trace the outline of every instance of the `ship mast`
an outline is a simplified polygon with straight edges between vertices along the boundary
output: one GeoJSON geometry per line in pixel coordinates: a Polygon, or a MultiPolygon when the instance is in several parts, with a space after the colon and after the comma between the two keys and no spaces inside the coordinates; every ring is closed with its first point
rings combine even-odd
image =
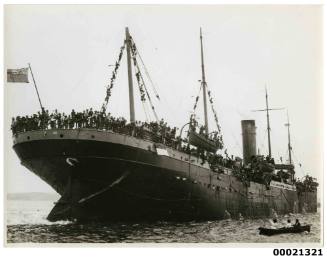
{"type": "Polygon", "coordinates": [[[268,140],[268,148],[269,154],[268,154],[270,158],[272,156],[271,151],[271,145],[270,130],[271,130],[270,125],[269,112],[268,101],[268,97],[267,88],[265,89],[266,95],[265,94],[266,100],[266,108],[267,124],[268,140]]]}
{"type": "Polygon", "coordinates": [[[274,110],[281,110],[285,108],[276,108],[270,109],[269,106],[268,101],[268,97],[267,88],[265,88],[265,93],[266,105],[266,109],[260,110],[254,110],[254,112],[259,111],[264,111],[266,112],[267,122],[268,141],[268,155],[271,159],[272,155],[271,146],[271,137],[270,133],[271,129],[270,126],[270,122],[269,111],[274,110]]]}
{"type": "Polygon", "coordinates": [[[289,160],[289,164],[292,164],[292,160],[291,151],[292,150],[290,136],[290,125],[288,111],[287,112],[287,123],[284,125],[287,126],[288,130],[288,148],[289,160]]]}
{"type": "Polygon", "coordinates": [[[201,60],[202,76],[202,80],[201,82],[203,90],[203,94],[204,110],[205,128],[206,135],[208,135],[209,130],[208,125],[207,107],[206,90],[206,84],[205,75],[204,62],[203,49],[202,34],[202,30],[200,27],[200,33],[201,51],[201,60]]]}
{"type": "Polygon", "coordinates": [[[125,28],[126,40],[127,58],[128,77],[129,93],[129,97],[130,115],[130,121],[131,123],[135,123],[135,114],[134,103],[133,84],[132,74],[131,57],[131,36],[130,36],[128,27],[125,28]]]}

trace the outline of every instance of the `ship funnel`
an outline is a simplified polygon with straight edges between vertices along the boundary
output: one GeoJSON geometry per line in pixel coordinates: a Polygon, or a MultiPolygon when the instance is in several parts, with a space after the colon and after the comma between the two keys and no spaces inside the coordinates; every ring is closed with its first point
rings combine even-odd
{"type": "Polygon", "coordinates": [[[242,120],[241,122],[242,130],[243,150],[243,155],[244,163],[245,165],[249,163],[251,161],[251,157],[255,155],[256,155],[256,131],[255,120],[242,120]]]}

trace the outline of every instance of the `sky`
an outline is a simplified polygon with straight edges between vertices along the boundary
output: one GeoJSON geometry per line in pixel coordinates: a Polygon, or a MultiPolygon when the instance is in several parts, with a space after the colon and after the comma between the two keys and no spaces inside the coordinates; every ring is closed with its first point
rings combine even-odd
{"type": "MultiPolygon", "coordinates": [[[[266,156],[268,149],[265,113],[252,111],[265,108],[265,86],[268,91],[270,108],[286,108],[271,112],[271,133],[273,158],[287,160],[287,146],[286,109],[289,113],[291,126],[291,140],[296,168],[296,176],[300,178],[309,173],[322,183],[323,161],[323,114],[322,7],[306,5],[238,5],[194,6],[132,5],[86,5],[82,6],[74,5],[6,5],[5,10],[4,33],[4,63],[5,69],[22,68],[31,64],[42,102],[46,109],[69,113],[73,109],[80,111],[89,108],[100,109],[105,97],[106,86],[109,82],[113,68],[124,40],[125,29],[127,25],[161,99],[156,101],[152,96],[158,116],[163,118],[171,125],[180,128],[188,121],[200,86],[201,68],[199,31],[202,26],[204,45],[204,56],[207,84],[212,93],[214,104],[222,130],[224,142],[229,154],[242,157],[241,119],[255,119],[257,128],[257,148],[266,156]]],[[[52,188],[21,165],[12,148],[10,125],[11,117],[36,113],[40,108],[33,84],[16,84],[4,82],[5,126],[4,134],[5,152],[5,182],[7,192],[53,192],[52,188]]],[[[112,93],[107,110],[114,115],[129,118],[127,68],[125,52],[112,93]]],[[[134,79],[136,120],[146,120],[138,91],[137,84],[134,79]]],[[[209,107],[209,129],[215,130],[213,115],[209,107]]],[[[197,117],[203,122],[202,99],[197,110],[197,117]]],[[[146,80],[148,90],[153,94],[151,84],[146,80]]]]}

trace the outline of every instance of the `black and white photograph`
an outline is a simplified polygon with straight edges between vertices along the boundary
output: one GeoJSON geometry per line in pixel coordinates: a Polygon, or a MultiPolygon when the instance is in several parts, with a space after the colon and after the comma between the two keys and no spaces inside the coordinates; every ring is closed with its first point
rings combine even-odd
{"type": "Polygon", "coordinates": [[[66,244],[153,244],[158,247],[162,244],[195,246],[202,243],[217,247],[231,244],[243,244],[261,246],[285,244],[321,244],[323,240],[323,59],[323,7],[319,5],[298,4],[294,5],[150,5],[42,5],[6,4],[4,8],[4,196],[4,237],[6,246],[66,244]]]}

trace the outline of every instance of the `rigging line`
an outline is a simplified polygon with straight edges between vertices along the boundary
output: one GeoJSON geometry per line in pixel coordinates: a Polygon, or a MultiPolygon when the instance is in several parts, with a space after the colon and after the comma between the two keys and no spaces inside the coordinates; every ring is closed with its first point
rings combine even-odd
{"type": "Polygon", "coordinates": [[[132,43],[134,44],[135,48],[135,56],[136,54],[139,58],[144,69],[145,73],[149,80],[155,94],[158,99],[160,100],[160,97],[153,81],[152,78],[151,78],[149,73],[141,56],[140,52],[139,52],[137,47],[136,46],[135,42],[134,42],[132,38],[132,43]]]}
{"type": "Polygon", "coordinates": [[[157,115],[153,104],[150,96],[146,87],[145,82],[139,67],[138,62],[136,58],[136,48],[135,43],[133,43],[131,48],[133,60],[134,65],[137,71],[136,74],[137,81],[138,83],[141,96],[141,100],[142,102],[146,100],[144,94],[142,86],[144,87],[145,91],[149,101],[152,110],[157,121],[158,123],[159,121],[158,117],[157,115]],[[141,84],[140,80],[141,78],[142,82],[141,84]]]}
{"type": "Polygon", "coordinates": [[[146,122],[149,122],[148,114],[147,113],[145,104],[142,100],[142,106],[145,114],[146,122]]]}
{"type": "Polygon", "coordinates": [[[145,115],[147,122],[148,120],[148,114],[147,114],[145,102],[146,100],[144,92],[144,88],[145,86],[143,82],[143,85],[140,81],[141,76],[142,76],[138,66],[137,67],[137,63],[134,48],[133,50],[133,46],[132,49],[132,53],[133,63],[136,71],[135,75],[137,80],[139,91],[141,98],[142,105],[145,115]]]}
{"type": "Polygon", "coordinates": [[[157,99],[160,100],[160,97],[155,85],[143,61],[139,52],[137,51],[139,50],[136,50],[139,58],[143,67],[144,70],[147,77],[150,82],[150,86],[151,85],[157,99]]]}
{"type": "Polygon", "coordinates": [[[151,106],[151,108],[157,121],[158,123],[159,121],[159,120],[155,110],[154,106],[152,102],[146,86],[144,83],[143,77],[141,74],[141,78],[143,82],[144,86],[149,102],[149,103],[151,106]]]}
{"type": "Polygon", "coordinates": [[[195,116],[195,112],[197,107],[198,102],[201,92],[202,88],[202,84],[201,83],[199,91],[196,97],[196,101],[194,106],[193,109],[193,113],[195,116]]]}
{"type": "MultiPolygon", "coordinates": [[[[197,107],[198,101],[199,100],[202,88],[202,84],[201,82],[198,94],[196,97],[196,100],[194,105],[193,108],[192,113],[191,111],[190,121],[189,124],[190,122],[191,124],[192,120],[196,121],[196,114],[195,112],[197,107]]],[[[191,127],[189,125],[189,128],[187,134],[189,135],[191,127]]]]}
{"type": "Polygon", "coordinates": [[[152,110],[151,106],[149,102],[145,103],[147,102],[144,102],[145,110],[146,108],[149,118],[149,122],[152,121],[156,120],[156,116],[155,118],[153,114],[151,111],[152,110]]]}
{"type": "MultiPolygon", "coordinates": [[[[153,81],[147,69],[139,51],[138,50],[134,41],[132,37],[131,36],[132,43],[133,43],[135,47],[135,51],[137,51],[137,56],[140,60],[143,66],[143,68],[151,85],[156,97],[159,101],[160,101],[164,100],[162,101],[166,104],[164,106],[169,109],[171,115],[172,113],[175,118],[176,118],[175,110],[172,109],[170,104],[165,97],[166,96],[160,96],[159,98],[159,94],[153,81]]],[[[152,108],[153,104],[151,107],[152,108]]]]}
{"type": "Polygon", "coordinates": [[[200,88],[198,94],[197,94],[195,103],[193,107],[193,109],[191,113],[190,120],[194,119],[195,121],[196,119],[196,114],[195,112],[197,107],[198,101],[200,97],[199,98],[202,89],[202,85],[201,83],[200,88]]]}
{"type": "MultiPolygon", "coordinates": [[[[160,96],[162,97],[161,101],[162,99],[166,104],[164,106],[169,109],[171,114],[176,118],[175,110],[172,109],[170,104],[165,97],[166,96],[160,96]]],[[[135,42],[134,42],[132,37],[131,36],[131,40],[135,47],[136,50],[136,47],[135,42]]],[[[138,50],[137,52],[139,57],[140,57],[140,54],[138,50]]],[[[155,93],[157,95],[158,95],[156,91],[155,93]]],[[[143,62],[143,60],[140,61],[143,62]]]]}
{"type": "Polygon", "coordinates": [[[141,79],[145,90],[147,96],[150,104],[151,106],[151,108],[157,121],[158,123],[159,121],[159,120],[157,115],[153,104],[150,96],[145,83],[144,80],[144,79],[141,73],[140,72],[139,66],[137,60],[135,59],[136,66],[137,68],[141,79]]]}
{"type": "Polygon", "coordinates": [[[219,134],[221,134],[221,128],[219,124],[218,117],[217,113],[214,107],[213,99],[211,95],[211,92],[207,84],[206,83],[207,90],[207,94],[209,98],[209,100],[213,114],[214,114],[214,117],[216,124],[219,134]]]}
{"type": "Polygon", "coordinates": [[[118,61],[116,61],[115,67],[113,71],[112,72],[112,76],[110,80],[110,82],[107,86],[106,91],[106,95],[105,100],[101,108],[102,112],[106,112],[107,107],[109,99],[111,95],[111,91],[114,85],[115,80],[117,77],[117,73],[120,66],[120,64],[124,51],[126,44],[125,40],[124,43],[120,49],[119,55],[118,57],[118,61]]]}
{"type": "Polygon", "coordinates": [[[149,114],[150,120],[151,121],[155,121],[159,122],[158,116],[156,116],[156,112],[154,110],[153,112],[152,106],[150,102],[145,103],[147,104],[146,106],[149,114]]]}
{"type": "MultiPolygon", "coordinates": [[[[149,119],[150,116],[149,115],[147,111],[147,107],[145,102],[144,92],[142,86],[139,81],[140,76],[140,72],[138,71],[136,67],[135,66],[136,70],[136,74],[135,74],[137,78],[137,82],[139,87],[139,91],[141,98],[142,106],[145,116],[146,122],[150,122],[148,121],[152,119],[151,118],[149,119]]],[[[134,65],[135,67],[134,54],[133,56],[134,65]]]]}

